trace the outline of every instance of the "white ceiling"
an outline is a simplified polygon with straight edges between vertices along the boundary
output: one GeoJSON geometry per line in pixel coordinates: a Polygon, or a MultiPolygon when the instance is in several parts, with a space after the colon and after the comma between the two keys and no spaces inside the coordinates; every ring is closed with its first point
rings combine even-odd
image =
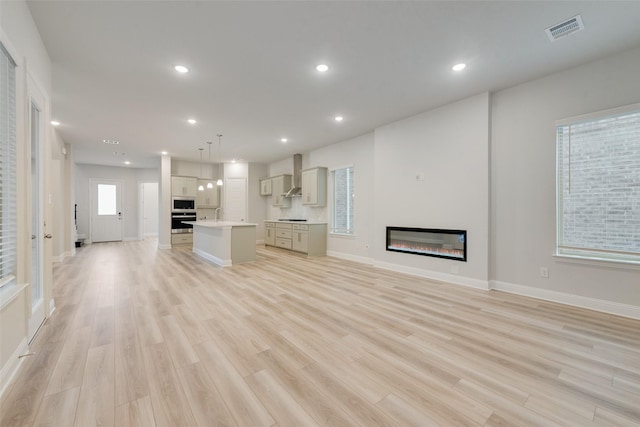
{"type": "Polygon", "coordinates": [[[65,141],[74,145],[77,163],[122,165],[123,158],[132,161],[131,167],[156,167],[162,149],[179,159],[199,161],[199,147],[208,161],[207,141],[213,141],[212,162],[237,158],[252,162],[270,162],[367,133],[380,126],[483,91],[494,91],[640,45],[640,2],[599,1],[510,2],[330,1],[45,1],[27,1],[53,64],[52,117],[63,123],[57,128],[65,141]],[[581,13],[586,29],[552,43],[545,34],[545,28],[581,13]],[[185,64],[192,72],[181,76],[172,69],[175,64],[185,64]],[[450,66],[462,61],[468,66],[462,73],[453,73],[450,66]],[[329,64],[330,70],[322,75],[314,69],[319,62],[329,64]],[[120,146],[103,145],[102,139],[120,140],[120,146]],[[332,120],[337,113],[345,117],[341,124],[332,120]],[[217,133],[223,134],[219,156],[217,133]],[[186,119],[192,117],[199,123],[189,126],[186,119]],[[284,136],[290,140],[285,145],[279,141],[284,136]]]}

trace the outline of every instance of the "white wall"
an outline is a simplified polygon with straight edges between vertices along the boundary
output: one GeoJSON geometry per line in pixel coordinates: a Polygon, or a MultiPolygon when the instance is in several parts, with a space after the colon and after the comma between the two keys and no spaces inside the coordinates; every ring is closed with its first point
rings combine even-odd
{"type": "Polygon", "coordinates": [[[383,266],[468,285],[488,288],[489,190],[489,95],[485,93],[376,129],[375,134],[375,167],[374,237],[376,263],[383,266]],[[467,230],[467,262],[385,251],[386,226],[467,230]],[[424,180],[416,180],[417,174],[424,174],[424,180]]]}
{"type": "MultiPolygon", "coordinates": [[[[30,241],[32,212],[31,208],[30,171],[28,130],[28,119],[26,115],[28,100],[25,95],[29,92],[26,76],[30,76],[45,97],[44,122],[47,127],[43,133],[44,145],[45,194],[51,193],[52,198],[59,199],[59,174],[52,172],[50,115],[51,71],[51,63],[25,1],[1,1],[0,6],[0,39],[16,61],[16,90],[17,114],[16,118],[18,178],[17,201],[18,222],[17,227],[18,231],[17,272],[18,286],[14,287],[5,286],[0,293],[0,396],[22,361],[17,357],[27,351],[27,321],[30,314],[29,286],[31,270],[31,258],[30,241]]],[[[54,304],[52,295],[51,272],[51,262],[52,244],[44,241],[44,281],[45,315],[49,316],[54,304]]],[[[52,213],[43,199],[43,217],[48,225],[44,232],[58,233],[61,228],[51,223],[52,213]]]]}
{"type": "Polygon", "coordinates": [[[122,192],[123,234],[123,240],[137,240],[142,234],[140,229],[139,194],[139,182],[160,182],[159,171],[155,169],[143,169],[120,167],[114,167],[78,164],[75,169],[75,199],[78,206],[78,234],[84,235],[88,242],[90,238],[89,222],[90,210],[89,202],[90,198],[90,187],[89,180],[94,179],[111,179],[123,181],[122,192]]]}
{"type": "MultiPolygon", "coordinates": [[[[375,193],[374,188],[374,134],[370,133],[343,142],[315,150],[303,156],[303,169],[322,165],[330,170],[346,166],[354,166],[354,188],[355,192],[354,207],[354,236],[329,235],[327,247],[329,253],[351,259],[369,262],[371,261],[374,240],[373,227],[375,193]],[[309,163],[304,162],[305,158],[309,163]]],[[[331,181],[329,177],[327,188],[327,208],[316,208],[302,207],[301,216],[316,220],[322,220],[329,223],[331,218],[330,206],[332,206],[331,181]]],[[[294,202],[301,206],[301,198],[294,198],[294,202]]]]}
{"type": "Polygon", "coordinates": [[[492,97],[492,141],[491,145],[492,185],[492,275],[497,287],[520,291],[547,298],[555,297],[577,304],[588,304],[584,297],[611,302],[610,308],[615,308],[615,303],[640,307],[640,270],[621,267],[614,264],[580,263],[570,262],[553,256],[555,248],[555,120],[635,103],[640,100],[640,48],[495,93],[492,97]],[[549,278],[540,278],[539,267],[549,267],[549,278]],[[515,289],[514,286],[523,286],[529,289],[515,289]],[[565,294],[555,296],[553,292],[565,294]]]}

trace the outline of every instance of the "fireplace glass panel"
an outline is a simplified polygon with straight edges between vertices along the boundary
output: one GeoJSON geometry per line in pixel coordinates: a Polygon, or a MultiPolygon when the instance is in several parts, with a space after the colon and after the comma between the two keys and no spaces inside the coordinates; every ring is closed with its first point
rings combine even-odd
{"type": "Polygon", "coordinates": [[[466,230],[423,229],[419,228],[391,227],[387,227],[386,238],[386,249],[389,251],[401,252],[464,261],[467,259],[466,248],[466,230]]]}

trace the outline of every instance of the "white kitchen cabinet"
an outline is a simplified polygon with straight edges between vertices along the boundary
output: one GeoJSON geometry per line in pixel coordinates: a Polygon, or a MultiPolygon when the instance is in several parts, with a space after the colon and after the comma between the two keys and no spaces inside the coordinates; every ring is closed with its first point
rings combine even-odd
{"type": "Polygon", "coordinates": [[[265,245],[271,246],[275,246],[275,236],[276,234],[275,223],[271,222],[265,222],[265,235],[264,239],[265,245]]]}
{"type": "Polygon", "coordinates": [[[171,237],[171,241],[172,245],[192,245],[193,243],[193,234],[191,233],[179,233],[177,234],[172,234],[171,237]]]}
{"type": "Polygon", "coordinates": [[[270,246],[274,246],[306,254],[309,256],[322,256],[326,255],[327,241],[327,227],[326,223],[297,223],[274,221],[265,221],[265,245],[270,246]]]}
{"type": "Polygon", "coordinates": [[[183,197],[196,197],[197,189],[197,180],[195,177],[173,176],[172,175],[171,180],[172,185],[171,190],[172,196],[183,197]]]}
{"type": "Polygon", "coordinates": [[[302,171],[302,204],[311,207],[324,207],[326,204],[327,182],[327,168],[323,167],[316,167],[302,171]]]}
{"type": "Polygon", "coordinates": [[[272,195],[272,179],[270,178],[265,178],[260,180],[260,195],[263,196],[267,196],[272,195]]]}
{"type": "Polygon", "coordinates": [[[201,184],[203,187],[203,191],[198,190],[196,198],[196,208],[215,208],[219,207],[219,188],[216,184],[215,180],[208,180],[201,179],[197,180],[198,188],[201,184]],[[207,183],[213,183],[213,188],[207,188],[207,183]]]}
{"type": "Polygon", "coordinates": [[[292,175],[285,175],[276,176],[271,178],[272,186],[272,206],[277,207],[291,207],[291,200],[288,198],[286,198],[282,195],[291,189],[291,181],[292,175]]]}

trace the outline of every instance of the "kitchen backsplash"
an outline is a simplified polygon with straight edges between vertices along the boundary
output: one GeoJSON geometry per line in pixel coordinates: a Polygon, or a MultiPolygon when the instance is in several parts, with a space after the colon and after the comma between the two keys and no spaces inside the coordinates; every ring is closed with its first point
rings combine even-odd
{"type": "Polygon", "coordinates": [[[277,216],[273,216],[269,219],[290,218],[306,219],[311,221],[326,222],[328,221],[327,207],[320,208],[303,206],[301,197],[293,197],[291,200],[291,208],[272,208],[272,214],[275,210],[277,216]]]}

